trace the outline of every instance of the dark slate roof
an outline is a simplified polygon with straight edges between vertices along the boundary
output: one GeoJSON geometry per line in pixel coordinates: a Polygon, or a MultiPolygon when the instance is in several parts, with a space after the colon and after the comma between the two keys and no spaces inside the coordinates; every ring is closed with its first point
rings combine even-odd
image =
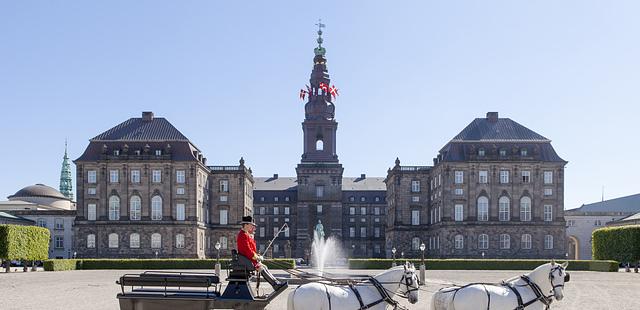
{"type": "Polygon", "coordinates": [[[64,196],[61,192],[51,187],[41,184],[37,184],[29,186],[23,188],[18,191],[13,195],[6,197],[9,199],[15,198],[30,197],[42,197],[69,200],[68,198],[64,196]]]}
{"type": "MultiPolygon", "coordinates": [[[[342,181],[342,191],[386,191],[386,185],[383,177],[368,177],[364,178],[356,177],[344,177],[342,181]]],[[[274,191],[297,190],[297,177],[280,177],[276,178],[270,177],[256,177],[254,180],[254,191],[274,191]]]]}
{"type": "Polygon", "coordinates": [[[35,221],[21,217],[17,216],[4,212],[0,212],[0,218],[2,218],[13,221],[22,222],[31,224],[35,224],[35,221]]]}
{"type": "Polygon", "coordinates": [[[131,118],[91,139],[91,141],[189,141],[186,137],[167,120],[164,118],[157,117],[150,120],[144,120],[141,118],[131,118]]]}
{"type": "Polygon", "coordinates": [[[484,143],[473,144],[457,142],[450,142],[442,148],[440,152],[443,161],[463,161],[472,160],[472,156],[477,160],[506,160],[498,156],[499,148],[506,148],[509,152],[507,159],[531,160],[549,162],[566,162],[556,152],[550,143],[492,143],[482,144],[484,143]],[[511,152],[513,147],[522,148],[527,148],[529,153],[529,157],[522,158],[518,155],[511,152]],[[487,155],[483,158],[479,158],[475,156],[479,147],[485,148],[487,155]]]}
{"type": "Polygon", "coordinates": [[[154,154],[155,150],[162,150],[164,155],[170,155],[170,159],[176,161],[189,161],[198,160],[196,154],[200,153],[197,147],[187,141],[173,141],[169,142],[153,141],[148,142],[140,141],[127,142],[123,141],[112,141],[104,142],[92,140],[83,153],[76,161],[93,161],[103,159],[104,156],[113,154],[113,150],[121,150],[123,157],[125,154],[123,150],[125,143],[129,149],[127,156],[149,159],[157,158],[154,154]],[[149,150],[149,154],[144,154],[136,156],[134,150],[143,150],[148,146],[149,150]]]}
{"type": "Polygon", "coordinates": [[[594,203],[582,205],[581,207],[574,209],[564,211],[569,213],[575,212],[612,212],[635,213],[640,212],[640,194],[636,194],[634,195],[626,196],[594,203]]]}
{"type": "Polygon", "coordinates": [[[550,140],[520,124],[508,118],[498,118],[495,122],[490,121],[486,118],[477,118],[451,140],[452,142],[473,141],[525,141],[546,142],[550,142],[550,140]]]}
{"type": "Polygon", "coordinates": [[[622,222],[633,221],[640,220],[640,213],[636,213],[634,214],[629,216],[625,218],[620,219],[613,222],[622,222]]]}

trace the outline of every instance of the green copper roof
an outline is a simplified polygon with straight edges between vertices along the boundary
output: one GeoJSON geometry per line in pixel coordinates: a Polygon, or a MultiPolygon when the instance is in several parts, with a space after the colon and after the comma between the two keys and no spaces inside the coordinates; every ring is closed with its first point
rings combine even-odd
{"type": "Polygon", "coordinates": [[[67,153],[67,144],[65,141],[65,151],[62,165],[60,181],[59,191],[66,197],[73,200],[73,195],[72,174],[69,159],[67,153]]]}

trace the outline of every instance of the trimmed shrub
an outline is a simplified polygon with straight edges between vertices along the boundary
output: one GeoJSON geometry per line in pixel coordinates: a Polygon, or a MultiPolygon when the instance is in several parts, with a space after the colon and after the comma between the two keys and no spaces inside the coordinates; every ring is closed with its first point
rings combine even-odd
{"type": "Polygon", "coordinates": [[[43,266],[45,271],[59,271],[76,270],[77,268],[77,260],[71,259],[49,259],[51,260],[46,260],[43,262],[43,266]]]}
{"type": "MultiPolygon", "coordinates": [[[[550,261],[548,260],[511,260],[489,259],[482,260],[466,259],[425,259],[426,268],[432,270],[532,270],[541,265],[550,261]]],[[[607,271],[618,271],[618,262],[614,261],[576,260],[569,261],[568,270],[607,271]]],[[[349,259],[349,269],[386,269],[391,268],[393,259],[349,259]]],[[[413,263],[417,268],[421,263],[421,259],[407,259],[403,260],[396,260],[397,265],[407,261],[413,263]]]]}
{"type": "Polygon", "coordinates": [[[21,260],[26,261],[43,260],[48,258],[50,234],[49,230],[45,228],[34,226],[6,225],[0,225],[0,259],[9,260],[21,260]]]}
{"type": "MultiPolygon", "coordinates": [[[[74,259],[56,259],[45,261],[45,271],[80,270],[113,269],[132,269],[147,270],[154,269],[158,270],[165,269],[215,269],[216,259],[74,259]]],[[[266,266],[271,269],[293,269],[296,263],[291,259],[274,259],[265,261],[266,266]]],[[[230,259],[219,259],[223,269],[228,267],[230,259]]]]}
{"type": "Polygon", "coordinates": [[[611,227],[600,228],[592,232],[592,252],[594,259],[605,259],[616,260],[620,262],[635,262],[640,260],[640,225],[632,225],[634,226],[611,227]]]}

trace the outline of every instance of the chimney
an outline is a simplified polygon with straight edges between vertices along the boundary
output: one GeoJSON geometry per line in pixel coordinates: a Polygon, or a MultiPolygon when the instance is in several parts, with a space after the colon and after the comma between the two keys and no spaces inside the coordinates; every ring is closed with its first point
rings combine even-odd
{"type": "Polygon", "coordinates": [[[487,112],[486,117],[487,120],[491,123],[496,123],[498,119],[498,112],[487,112]]]}
{"type": "Polygon", "coordinates": [[[277,174],[273,174],[273,179],[278,179],[279,175],[277,174]]]}
{"type": "Polygon", "coordinates": [[[360,178],[362,179],[366,179],[366,174],[361,174],[360,178]]]}
{"type": "Polygon", "coordinates": [[[142,112],[142,120],[146,122],[151,121],[153,120],[154,116],[153,112],[147,111],[149,112],[142,112]]]}

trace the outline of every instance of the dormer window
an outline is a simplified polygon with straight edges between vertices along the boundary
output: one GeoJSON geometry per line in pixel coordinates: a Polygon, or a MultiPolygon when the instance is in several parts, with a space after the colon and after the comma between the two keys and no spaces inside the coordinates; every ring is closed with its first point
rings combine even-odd
{"type": "Polygon", "coordinates": [[[119,156],[120,154],[120,150],[114,150],[113,153],[114,156],[119,156]]]}
{"type": "Polygon", "coordinates": [[[350,196],[349,199],[350,202],[354,202],[355,201],[355,197],[354,196],[350,196]]]}
{"type": "Polygon", "coordinates": [[[141,155],[141,150],[136,150],[135,149],[134,154],[138,156],[141,155]]]}
{"type": "Polygon", "coordinates": [[[500,149],[499,153],[501,157],[502,155],[503,157],[507,155],[507,153],[506,149],[500,149]]]}
{"type": "Polygon", "coordinates": [[[522,148],[520,151],[522,157],[523,155],[523,157],[528,155],[528,150],[525,148],[522,148]]]}
{"type": "Polygon", "coordinates": [[[480,148],[478,151],[478,156],[482,157],[485,156],[485,150],[484,148],[480,148]]]}
{"type": "Polygon", "coordinates": [[[155,150],[155,155],[157,156],[161,156],[162,154],[162,150],[155,150]]]}

